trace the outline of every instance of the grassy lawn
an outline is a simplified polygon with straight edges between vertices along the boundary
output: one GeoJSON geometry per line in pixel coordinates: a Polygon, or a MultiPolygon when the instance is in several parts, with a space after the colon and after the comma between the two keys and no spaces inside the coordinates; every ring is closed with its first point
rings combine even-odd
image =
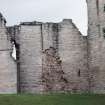
{"type": "Polygon", "coordinates": [[[0,95],[0,105],[105,105],[105,95],[89,95],[81,94],[83,95],[74,94],[70,95],[72,94],[50,94],[48,95],[0,95]]]}

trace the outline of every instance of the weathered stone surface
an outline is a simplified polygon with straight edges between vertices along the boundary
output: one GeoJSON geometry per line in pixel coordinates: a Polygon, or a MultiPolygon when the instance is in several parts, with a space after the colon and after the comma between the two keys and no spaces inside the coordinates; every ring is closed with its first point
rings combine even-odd
{"type": "Polygon", "coordinates": [[[104,57],[105,49],[105,39],[104,35],[105,21],[105,0],[87,0],[88,8],[88,36],[89,34],[88,39],[88,44],[89,61],[88,59],[89,65],[90,76],[91,84],[90,82],[91,91],[97,93],[105,93],[105,63],[104,65],[105,61],[105,55],[104,57]]]}
{"type": "Polygon", "coordinates": [[[18,62],[19,70],[18,69],[19,78],[18,76],[19,82],[19,87],[21,92],[32,93],[47,92],[52,91],[62,92],[60,91],[80,92],[87,92],[89,88],[88,72],[87,53],[87,38],[82,36],[81,34],[76,27],[72,22],[72,20],[71,20],[66,19],[59,23],[49,23],[33,22],[29,22],[21,23],[15,31],[15,35],[11,35],[13,36],[15,41],[19,46],[19,57],[18,62]],[[59,59],[57,58],[61,58],[62,63],[58,63],[59,59]],[[52,47],[55,50],[51,50],[52,47]]]}
{"type": "Polygon", "coordinates": [[[20,69],[19,73],[20,77],[19,79],[20,81],[19,86],[20,84],[20,90],[21,92],[32,93],[38,93],[42,91],[42,85],[41,81],[42,82],[41,78],[42,74],[42,56],[41,39],[41,30],[40,25],[31,26],[25,25],[21,25],[19,35],[19,44],[20,52],[19,57],[20,69]]]}
{"type": "Polygon", "coordinates": [[[12,44],[10,42],[7,32],[5,24],[6,22],[2,15],[0,13],[0,93],[17,93],[17,73],[16,64],[13,60],[11,56],[12,50],[12,44]]]}
{"type": "Polygon", "coordinates": [[[42,81],[44,88],[44,92],[64,92],[68,90],[69,83],[67,78],[66,77],[65,73],[62,69],[62,62],[59,57],[59,56],[56,55],[56,49],[52,47],[49,47],[51,48],[45,50],[43,53],[43,64],[42,68],[43,66],[42,71],[42,81]]]}
{"type": "Polygon", "coordinates": [[[57,23],[44,23],[35,21],[33,22],[24,22],[19,25],[8,27],[5,26],[6,22],[5,18],[0,13],[0,58],[1,56],[0,65],[0,93],[16,93],[16,91],[20,92],[29,93],[55,92],[86,92],[105,93],[105,55],[104,57],[105,51],[105,4],[105,0],[87,0],[88,12],[88,37],[82,35],[71,19],[65,19],[61,22],[57,23]],[[12,47],[15,43],[16,51],[16,58],[17,68],[13,60],[10,55],[12,52],[12,47]]]}
{"type": "Polygon", "coordinates": [[[71,91],[75,90],[76,91],[86,91],[84,92],[88,91],[89,87],[88,84],[88,73],[87,56],[87,39],[81,35],[81,34],[77,28],[73,23],[72,20],[67,19],[63,20],[60,24],[59,35],[59,54],[62,61],[62,68],[67,76],[68,77],[69,85],[71,85],[70,90],[71,88],[71,91]]]}

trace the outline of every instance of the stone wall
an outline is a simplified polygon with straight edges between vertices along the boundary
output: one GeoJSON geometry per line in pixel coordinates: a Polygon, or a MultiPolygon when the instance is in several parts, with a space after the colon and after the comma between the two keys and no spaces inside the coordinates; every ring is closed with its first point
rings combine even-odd
{"type": "Polygon", "coordinates": [[[72,21],[71,19],[65,19],[61,22],[57,23],[53,23],[49,22],[50,23],[35,22],[37,21],[31,22],[24,22],[19,25],[14,26],[10,27],[6,27],[6,21],[4,17],[0,13],[0,58],[1,56],[0,65],[0,93],[14,93],[19,92],[30,93],[53,92],[69,91],[70,92],[88,92],[101,93],[105,93],[105,55],[104,57],[105,51],[105,0],[86,0],[88,8],[88,37],[82,36],[78,29],[72,21]],[[14,44],[16,48],[16,62],[14,62],[11,56],[13,49],[14,44]],[[17,67],[16,64],[14,64],[17,63],[17,67]]]}
{"type": "Polygon", "coordinates": [[[89,58],[88,62],[89,60],[90,79],[91,79],[90,83],[91,91],[97,93],[105,93],[105,63],[104,65],[105,61],[105,55],[104,57],[105,49],[105,39],[104,35],[105,21],[105,9],[104,11],[105,7],[104,8],[105,4],[105,0],[87,0],[88,8],[88,36],[89,34],[88,39],[89,58]]]}
{"type": "Polygon", "coordinates": [[[11,34],[13,39],[18,46],[17,50],[18,62],[18,83],[20,90],[20,92],[31,93],[48,92],[52,91],[56,91],[60,92],[61,91],[80,92],[82,91],[87,92],[89,88],[88,82],[89,83],[87,55],[87,37],[83,37],[71,20],[67,19],[66,19],[59,23],[51,23],[31,22],[26,22],[22,23],[18,26],[13,27],[8,29],[12,30],[11,34]],[[52,55],[47,54],[52,50],[49,48],[53,48],[56,53],[52,55]],[[61,59],[61,63],[59,63],[60,58],[61,59]],[[49,81],[46,80],[49,79],[49,81]]]}
{"type": "Polygon", "coordinates": [[[71,87],[70,88],[71,91],[84,92],[88,91],[89,87],[88,84],[89,80],[88,75],[88,67],[87,56],[88,58],[87,53],[87,37],[84,36],[84,38],[81,34],[78,29],[72,21],[73,20],[67,19],[65,19],[60,23],[59,28],[60,26],[59,33],[59,54],[62,61],[62,68],[64,71],[68,79],[69,83],[71,87]]]}
{"type": "Polygon", "coordinates": [[[0,93],[7,93],[5,94],[10,93],[17,93],[17,72],[15,60],[14,62],[11,56],[12,50],[12,45],[9,39],[5,24],[6,24],[6,21],[2,15],[0,13],[0,93]]]}
{"type": "Polygon", "coordinates": [[[18,35],[19,39],[18,42],[19,40],[18,46],[19,44],[19,67],[20,65],[19,70],[20,68],[19,73],[19,82],[20,92],[31,93],[37,93],[41,92],[43,88],[42,87],[42,77],[41,79],[42,73],[42,49],[41,42],[42,44],[41,39],[41,29],[40,25],[29,25],[21,24],[20,27],[20,31],[18,35]]]}

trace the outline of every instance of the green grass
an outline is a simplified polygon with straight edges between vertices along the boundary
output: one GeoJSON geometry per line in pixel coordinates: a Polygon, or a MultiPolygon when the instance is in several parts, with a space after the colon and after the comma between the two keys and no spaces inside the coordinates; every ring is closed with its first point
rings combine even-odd
{"type": "Polygon", "coordinates": [[[25,95],[25,94],[23,95],[0,95],[0,105],[105,105],[105,95],[93,95],[89,94],[91,95],[87,94],[88,95],[84,94],[80,94],[82,95],[76,94],[55,94],[39,95],[27,95],[29,94],[25,95]]]}

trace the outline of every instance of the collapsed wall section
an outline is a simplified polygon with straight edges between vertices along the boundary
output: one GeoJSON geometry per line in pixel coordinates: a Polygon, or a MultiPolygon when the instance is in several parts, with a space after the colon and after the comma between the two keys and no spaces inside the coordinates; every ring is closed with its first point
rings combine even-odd
{"type": "Polygon", "coordinates": [[[83,37],[77,28],[72,22],[72,20],[68,19],[64,19],[62,22],[58,23],[53,23],[45,24],[46,28],[45,29],[47,30],[43,30],[43,44],[44,48],[43,59],[43,75],[45,91],[56,91],[61,92],[59,91],[67,92],[65,91],[74,92],[88,92],[89,90],[89,83],[90,81],[88,69],[88,56],[87,41],[87,37],[83,37]]]}
{"type": "Polygon", "coordinates": [[[65,74],[63,70],[62,69],[62,60],[61,62],[60,57],[56,56],[56,49],[52,47],[48,48],[50,49],[46,49],[43,53],[43,65],[42,80],[44,88],[44,92],[64,92],[68,86],[69,84],[68,85],[68,81],[65,77],[65,74]]]}

